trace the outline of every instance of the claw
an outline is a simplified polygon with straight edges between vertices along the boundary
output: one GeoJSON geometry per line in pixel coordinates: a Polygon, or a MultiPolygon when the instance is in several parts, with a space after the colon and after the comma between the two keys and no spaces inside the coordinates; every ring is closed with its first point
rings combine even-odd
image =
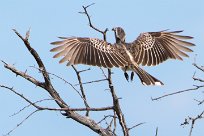
{"type": "Polygon", "coordinates": [[[124,71],[124,75],[127,81],[129,82],[129,76],[126,71],[125,73],[124,71]]]}
{"type": "Polygon", "coordinates": [[[131,81],[133,81],[134,76],[134,72],[131,72],[131,81]]]}

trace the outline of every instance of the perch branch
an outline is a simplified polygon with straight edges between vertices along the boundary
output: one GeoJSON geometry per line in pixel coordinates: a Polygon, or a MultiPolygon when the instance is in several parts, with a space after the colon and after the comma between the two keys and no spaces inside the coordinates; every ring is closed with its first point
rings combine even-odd
{"type": "MultiPolygon", "coordinates": [[[[112,83],[111,73],[112,75],[111,69],[108,69],[108,79],[107,77],[109,87],[112,97],[113,101],[114,111],[118,117],[119,122],[122,128],[124,136],[129,136],[129,131],[127,126],[126,123],[124,116],[120,107],[119,100],[115,92],[114,87],[112,83]]],[[[83,6],[84,12],[79,12],[85,14],[87,16],[89,24],[90,27],[103,35],[103,38],[105,42],[106,40],[106,33],[108,30],[107,28],[103,31],[99,29],[94,26],[93,25],[91,21],[91,19],[89,13],[87,12],[87,8],[91,6],[92,5],[93,5],[93,4],[86,6],[83,6]]]]}

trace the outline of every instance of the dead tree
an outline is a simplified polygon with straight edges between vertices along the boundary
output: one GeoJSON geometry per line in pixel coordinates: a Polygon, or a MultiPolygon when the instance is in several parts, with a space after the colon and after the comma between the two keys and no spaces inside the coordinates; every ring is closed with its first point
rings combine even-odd
{"type": "MultiPolygon", "coordinates": [[[[107,74],[102,68],[101,71],[105,78],[98,80],[91,81],[89,82],[83,83],[81,77],[81,73],[91,69],[88,69],[79,71],[74,65],[72,67],[76,74],[78,80],[78,84],[80,87],[80,91],[76,89],[74,85],[59,76],[52,73],[48,72],[46,67],[40,56],[36,50],[32,47],[30,41],[29,43],[30,30],[27,31],[25,37],[20,34],[17,30],[13,29],[15,33],[23,42],[23,43],[34,60],[37,64],[37,67],[33,67],[42,73],[43,81],[38,81],[35,77],[30,75],[26,72],[20,70],[4,61],[2,61],[5,68],[16,75],[21,77],[30,82],[36,86],[41,88],[49,94],[51,98],[49,99],[45,99],[34,102],[22,94],[18,93],[18,92],[15,88],[4,85],[0,85],[1,88],[4,88],[12,92],[18,96],[26,101],[29,105],[24,107],[18,112],[13,115],[17,114],[22,111],[26,108],[32,106],[36,109],[31,113],[21,122],[13,129],[6,134],[8,135],[14,131],[17,127],[21,125],[30,117],[37,112],[45,110],[52,111],[60,111],[61,115],[66,116],[64,117],[72,119],[75,121],[87,127],[96,133],[103,136],[119,135],[115,133],[116,127],[120,126],[122,130],[123,136],[129,136],[129,131],[134,128],[144,123],[140,123],[132,127],[128,127],[123,113],[121,108],[119,99],[116,93],[115,88],[112,82],[112,73],[110,69],[107,69],[107,74]],[[106,80],[112,100],[112,105],[110,106],[96,108],[94,107],[90,107],[88,102],[84,88],[84,84],[92,83],[97,82],[101,82],[106,80]],[[59,91],[55,89],[54,85],[55,86],[52,82],[51,75],[62,80],[67,84],[69,84],[72,88],[74,90],[79,94],[85,106],[81,108],[71,108],[69,103],[65,102],[59,94],[59,91]],[[97,122],[97,121],[92,119],[89,113],[94,112],[106,111],[107,110],[111,110],[113,114],[104,115],[101,120],[97,122]],[[38,103],[47,100],[53,100],[59,106],[56,108],[39,106],[38,103]],[[108,123],[106,127],[103,127],[99,124],[107,119],[105,118],[112,118],[110,122],[108,123]],[[85,111],[86,113],[84,116],[80,111],[85,111]]],[[[97,28],[93,25],[91,21],[90,16],[87,11],[87,8],[93,4],[87,6],[83,6],[84,11],[79,13],[86,15],[87,19],[88,17],[89,26],[93,29],[102,34],[106,41],[106,33],[108,30],[107,28],[103,31],[97,28]]]]}

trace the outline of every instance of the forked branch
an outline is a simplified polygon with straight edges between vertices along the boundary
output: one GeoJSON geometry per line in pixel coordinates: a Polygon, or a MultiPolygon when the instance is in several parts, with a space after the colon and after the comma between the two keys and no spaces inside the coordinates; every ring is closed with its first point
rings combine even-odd
{"type": "MultiPolygon", "coordinates": [[[[65,111],[65,114],[63,112],[62,115],[66,115],[68,117],[78,122],[79,123],[84,125],[88,127],[92,130],[100,135],[107,136],[113,135],[112,134],[112,132],[103,128],[99,125],[93,120],[85,116],[83,116],[77,113],[76,111],[97,111],[112,110],[113,108],[112,106],[108,107],[96,108],[71,108],[70,109],[69,104],[65,103],[53,86],[50,79],[49,74],[46,70],[45,66],[42,61],[40,57],[33,47],[32,48],[28,40],[29,40],[30,30],[28,30],[24,39],[23,36],[14,29],[14,31],[18,36],[24,43],[24,44],[30,53],[37,63],[44,79],[44,82],[39,81],[25,72],[20,71],[18,70],[13,66],[8,64],[3,61],[2,62],[4,63],[4,67],[17,75],[21,76],[22,77],[28,81],[34,84],[34,85],[42,88],[49,93],[52,98],[53,98],[60,108],[52,108],[40,107],[26,98],[22,95],[18,94],[14,92],[16,94],[38,109],[37,111],[42,110],[65,111]]],[[[6,88],[8,89],[12,90],[12,88],[6,88]]],[[[5,88],[7,87],[4,86],[0,86],[5,88]]],[[[32,115],[34,114],[30,114],[29,117],[32,115]]],[[[11,133],[13,131],[12,129],[11,133]]]]}

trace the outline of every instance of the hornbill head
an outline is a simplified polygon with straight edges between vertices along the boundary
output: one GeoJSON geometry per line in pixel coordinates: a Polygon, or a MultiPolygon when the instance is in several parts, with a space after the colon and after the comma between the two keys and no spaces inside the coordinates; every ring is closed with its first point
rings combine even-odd
{"type": "Polygon", "coordinates": [[[115,27],[111,30],[114,31],[115,36],[116,40],[116,43],[125,42],[125,34],[124,30],[120,27],[115,27]]]}

